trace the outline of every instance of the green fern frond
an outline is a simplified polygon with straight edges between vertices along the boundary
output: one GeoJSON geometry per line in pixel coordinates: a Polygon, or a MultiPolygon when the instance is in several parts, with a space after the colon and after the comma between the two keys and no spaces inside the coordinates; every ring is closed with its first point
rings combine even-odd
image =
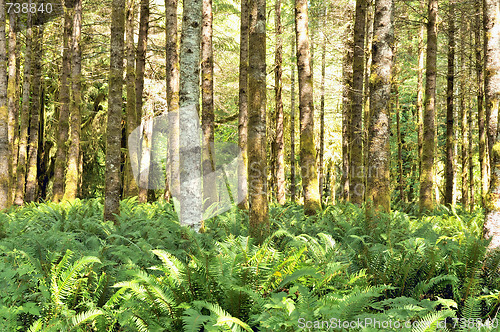
{"type": "Polygon", "coordinates": [[[72,317],[71,321],[72,325],[71,328],[74,328],[80,325],[93,320],[97,317],[103,314],[103,312],[99,309],[93,309],[95,310],[91,310],[80,313],[72,317]]]}

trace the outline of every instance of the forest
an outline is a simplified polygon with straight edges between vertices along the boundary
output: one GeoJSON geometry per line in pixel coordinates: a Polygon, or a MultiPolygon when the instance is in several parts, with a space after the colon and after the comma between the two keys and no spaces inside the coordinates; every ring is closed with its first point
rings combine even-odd
{"type": "Polygon", "coordinates": [[[413,331],[499,331],[500,281],[500,0],[100,0],[0,0],[0,290],[0,331],[103,331],[413,331]]]}

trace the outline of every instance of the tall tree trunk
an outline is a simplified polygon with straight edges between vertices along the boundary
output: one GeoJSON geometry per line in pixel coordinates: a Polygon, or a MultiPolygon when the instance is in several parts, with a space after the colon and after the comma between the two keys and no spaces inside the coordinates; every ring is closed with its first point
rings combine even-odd
{"type": "MultiPolygon", "coordinates": [[[[179,198],[180,179],[179,172],[180,168],[179,161],[179,89],[180,85],[179,78],[180,74],[179,69],[179,53],[178,49],[177,20],[177,0],[166,0],[166,51],[166,69],[168,114],[169,121],[168,146],[169,146],[167,171],[168,171],[167,181],[169,181],[170,192],[175,197],[179,198]]],[[[148,0],[143,1],[148,2],[148,0]]]]}
{"type": "Polygon", "coordinates": [[[282,95],[282,88],[283,84],[282,77],[283,47],[283,42],[282,38],[283,30],[281,22],[281,0],[275,0],[275,25],[276,41],[275,64],[275,103],[276,125],[275,132],[276,136],[275,153],[276,171],[274,176],[276,180],[277,188],[276,194],[278,203],[284,205],[286,200],[285,193],[285,175],[284,152],[284,115],[282,95]]]}
{"type": "Polygon", "coordinates": [[[67,163],[67,143],[69,135],[70,82],[71,66],[71,40],[73,24],[72,9],[68,3],[64,3],[64,21],[63,44],[62,70],[61,74],[59,100],[60,105],[59,114],[56,158],[53,189],[53,201],[58,202],[62,199],[64,194],[65,174],[67,163]]]}
{"type": "Polygon", "coordinates": [[[217,201],[217,192],[215,166],[214,133],[214,106],[213,53],[213,46],[212,41],[213,29],[212,27],[213,21],[212,0],[203,0],[202,44],[202,114],[203,148],[202,156],[203,178],[203,199],[205,208],[209,207],[217,201]]]}
{"type": "Polygon", "coordinates": [[[241,12],[240,35],[240,53],[239,76],[239,105],[238,142],[241,158],[239,158],[238,167],[238,205],[240,209],[246,209],[248,204],[247,199],[247,176],[248,160],[247,156],[248,118],[248,78],[249,34],[249,0],[241,0],[241,12]]]}
{"type": "MultiPolygon", "coordinates": [[[[399,198],[401,203],[405,203],[405,196],[404,192],[405,186],[405,180],[404,176],[403,161],[402,152],[403,146],[401,130],[401,114],[399,98],[399,88],[398,84],[395,79],[392,88],[394,93],[395,103],[396,119],[397,125],[396,123],[397,134],[398,156],[398,169],[399,177],[398,184],[399,198]]],[[[395,75],[397,75],[399,71],[395,70],[395,75]]]]}
{"type": "MultiPolygon", "coordinates": [[[[418,146],[418,174],[421,179],[422,169],[423,141],[423,125],[424,103],[424,72],[425,50],[424,38],[425,30],[425,24],[421,23],[419,28],[418,43],[418,67],[417,71],[418,75],[417,80],[417,112],[418,146]]],[[[420,0],[420,8],[423,13],[425,9],[425,0],[420,0]]]]}
{"type": "Polygon", "coordinates": [[[17,62],[19,58],[17,40],[17,17],[13,9],[9,14],[9,25],[8,76],[8,86],[7,90],[8,106],[8,114],[9,118],[8,123],[9,149],[9,175],[10,179],[9,190],[9,206],[13,203],[14,198],[17,178],[17,174],[15,171],[17,168],[17,163],[18,147],[17,143],[19,131],[18,130],[19,122],[18,124],[19,108],[18,98],[19,92],[19,85],[17,80],[19,68],[18,69],[17,62]]]}
{"type": "Polygon", "coordinates": [[[481,203],[483,207],[486,207],[486,196],[489,189],[489,179],[490,175],[489,160],[489,155],[487,145],[487,139],[485,123],[486,119],[484,104],[484,83],[483,60],[481,36],[481,30],[483,27],[481,23],[482,11],[481,4],[482,6],[482,1],[476,1],[475,6],[476,10],[475,15],[475,29],[474,27],[475,34],[474,39],[476,47],[475,48],[477,96],[478,122],[479,140],[479,157],[481,173],[481,203]]]}
{"type": "MultiPolygon", "coordinates": [[[[127,96],[125,121],[126,125],[126,138],[128,139],[129,136],[137,126],[136,91],[136,79],[135,66],[136,56],[134,38],[135,14],[135,0],[129,0],[127,6],[126,17],[125,38],[126,60],[126,92],[127,96]]],[[[125,198],[138,195],[138,187],[132,171],[131,153],[125,152],[124,178],[123,185],[123,197],[125,198]]]]}
{"type": "MultiPolygon", "coordinates": [[[[350,155],[349,157],[351,139],[350,138],[351,129],[350,129],[351,99],[350,100],[351,95],[350,91],[352,87],[353,69],[353,39],[352,26],[349,22],[344,34],[344,54],[342,66],[342,78],[343,82],[342,101],[342,180],[341,178],[342,197],[344,201],[350,201],[350,195],[349,191],[350,187],[349,182],[350,166],[350,155]]],[[[349,18],[352,18],[352,11],[350,11],[349,18]]]]}
{"type": "Polygon", "coordinates": [[[32,90],[32,100],[29,131],[28,154],[28,166],[26,182],[25,202],[31,202],[37,199],[37,184],[38,172],[37,166],[39,137],[39,120],[40,108],[45,106],[41,101],[41,76],[42,72],[40,55],[42,54],[43,36],[43,26],[38,23],[33,32],[33,52],[32,69],[33,73],[32,90]]]}
{"type": "Polygon", "coordinates": [[[394,35],[393,18],[394,5],[393,0],[375,0],[375,11],[374,34],[372,51],[373,55],[370,84],[370,114],[368,148],[367,188],[366,195],[367,201],[377,210],[390,212],[390,146],[389,142],[390,134],[390,109],[394,35]]]}
{"type": "Polygon", "coordinates": [[[9,122],[9,117],[7,93],[8,84],[7,77],[7,56],[6,33],[5,27],[6,25],[6,6],[4,0],[0,0],[0,211],[9,207],[10,203],[10,177],[9,162],[10,158],[9,153],[9,136],[8,132],[9,122]]]}
{"type": "Polygon", "coordinates": [[[300,157],[304,202],[304,207],[306,214],[313,214],[321,207],[316,166],[316,155],[314,139],[314,115],[313,92],[313,85],[311,71],[311,58],[308,33],[308,12],[306,0],[296,0],[295,9],[295,21],[297,45],[297,63],[299,83],[299,100],[300,122],[300,157]]]}
{"type": "Polygon", "coordinates": [[[455,5],[454,0],[451,0],[449,8],[448,31],[448,61],[447,84],[447,93],[446,134],[446,171],[445,177],[446,183],[445,204],[451,207],[453,203],[454,175],[454,128],[454,90],[455,68],[455,5]]]}
{"type": "Polygon", "coordinates": [[[369,84],[369,80],[371,72],[372,54],[372,50],[374,22],[374,15],[373,0],[366,0],[366,7],[365,44],[364,74],[363,97],[363,169],[366,169],[368,163],[367,159],[368,153],[368,130],[370,115],[370,106],[369,102],[370,98],[369,84]]]}
{"type": "MultiPolygon", "coordinates": [[[[468,153],[469,179],[469,192],[470,196],[469,203],[469,210],[471,214],[474,211],[475,205],[475,194],[474,171],[474,164],[473,160],[474,150],[473,130],[474,126],[474,118],[472,110],[473,106],[473,102],[469,100],[469,114],[468,118],[469,132],[469,141],[468,139],[469,146],[468,153]]],[[[469,73],[469,77],[473,78],[473,73],[474,59],[473,61],[474,53],[472,46],[469,55],[469,64],[468,69],[469,73]]],[[[474,45],[473,33],[472,30],[473,24],[472,20],[467,22],[467,26],[469,33],[469,45],[474,45]]],[[[469,86],[472,90],[473,83],[472,85],[471,81],[469,86]]]]}
{"type": "Polygon", "coordinates": [[[81,49],[80,45],[81,41],[82,13],[82,0],[75,0],[74,7],[73,26],[71,46],[71,92],[72,96],[71,100],[70,109],[71,118],[70,125],[70,142],[68,150],[68,161],[66,175],[65,191],[63,200],[73,200],[77,197],[78,193],[80,173],[79,167],[80,149],[81,119],[81,110],[82,100],[81,91],[82,87],[81,78],[81,49]]]}
{"type": "MultiPolygon", "coordinates": [[[[320,142],[319,153],[318,178],[319,186],[320,202],[324,201],[323,200],[324,182],[324,147],[325,125],[325,87],[326,65],[326,37],[325,35],[326,31],[323,31],[322,51],[321,74],[321,83],[320,87],[321,91],[320,100],[320,142]]],[[[327,14],[327,8],[325,7],[323,28],[326,26],[327,14]]]]}
{"type": "Polygon", "coordinates": [[[249,52],[248,83],[248,151],[248,188],[249,210],[249,235],[256,239],[257,243],[262,243],[269,233],[270,226],[268,212],[267,189],[267,182],[266,133],[266,0],[249,0],[249,52]]]}
{"type": "Polygon", "coordinates": [[[420,212],[432,211],[434,207],[433,193],[434,179],[434,165],[435,143],[435,111],[436,89],[436,81],[437,45],[437,26],[438,4],[438,0],[429,0],[428,7],[428,14],[429,20],[427,26],[427,49],[426,72],[425,101],[425,111],[423,117],[423,129],[422,164],[421,168],[422,170],[420,184],[420,212]]]}
{"type": "MultiPolygon", "coordinates": [[[[296,188],[295,181],[296,167],[295,144],[295,114],[296,110],[295,91],[295,66],[294,61],[291,61],[291,87],[290,126],[290,190],[290,198],[293,203],[296,199],[296,188]]],[[[291,41],[291,48],[292,58],[294,57],[296,52],[295,41],[295,36],[292,36],[291,41]]]]}
{"type": "Polygon", "coordinates": [[[122,99],[123,87],[123,73],[125,14],[125,0],[113,0],[112,5],[110,53],[109,90],[106,141],[106,163],[105,188],[104,219],[113,221],[116,224],[119,220],[114,216],[120,214],[120,196],[121,192],[120,175],[120,171],[121,155],[120,151],[121,143],[121,125],[123,101],[122,99]]]}
{"type": "Polygon", "coordinates": [[[364,194],[365,190],[364,185],[364,170],[363,149],[362,145],[363,141],[363,90],[364,68],[364,46],[366,18],[366,0],[356,0],[356,7],[354,27],[353,73],[353,84],[350,92],[351,96],[350,131],[349,135],[351,139],[349,143],[350,151],[350,170],[349,174],[350,178],[350,198],[353,203],[360,205],[364,200],[364,194]]]}
{"type": "MultiPolygon", "coordinates": [[[[136,99],[136,112],[137,126],[141,125],[141,123],[143,116],[143,101],[144,79],[145,68],[146,60],[147,44],[149,25],[149,0],[141,0],[141,6],[138,41],[136,57],[136,84],[135,82],[136,91],[135,95],[136,99]]],[[[138,197],[139,201],[143,203],[147,201],[148,193],[150,166],[152,137],[151,126],[146,125],[148,128],[141,127],[144,141],[146,141],[146,146],[142,148],[142,154],[138,162],[140,162],[140,169],[144,170],[139,176],[139,180],[138,197]],[[145,129],[150,129],[149,131],[145,129]]]]}
{"type": "Polygon", "coordinates": [[[29,118],[30,100],[31,82],[32,78],[31,69],[31,63],[33,58],[32,53],[32,18],[30,13],[27,14],[26,33],[26,44],[24,56],[23,75],[22,100],[20,116],[19,150],[17,168],[17,178],[15,199],[13,204],[20,205],[24,204],[27,166],[27,150],[28,134],[29,118]]]}
{"type": "MultiPolygon", "coordinates": [[[[461,190],[462,196],[461,203],[464,209],[468,210],[469,202],[468,196],[469,189],[468,180],[468,144],[468,136],[467,132],[468,118],[467,109],[465,104],[466,92],[466,81],[465,44],[465,31],[466,27],[463,22],[460,28],[460,73],[459,77],[460,81],[459,90],[459,106],[461,130],[461,162],[462,166],[461,179],[461,190]]],[[[462,14],[462,20],[466,18],[462,14]]]]}
{"type": "Polygon", "coordinates": [[[200,82],[199,78],[200,70],[202,7],[202,0],[184,0],[180,57],[180,71],[181,75],[180,86],[180,152],[180,197],[181,207],[180,220],[183,225],[188,225],[198,231],[202,225],[202,200],[201,167],[200,163],[201,157],[199,130],[199,110],[200,82]]]}
{"type": "Polygon", "coordinates": [[[485,55],[485,99],[488,128],[488,144],[490,148],[491,172],[491,182],[487,198],[486,213],[486,218],[484,226],[484,234],[486,238],[492,238],[489,248],[496,248],[500,247],[500,140],[497,136],[497,125],[500,91],[500,2],[495,0],[484,0],[484,21],[486,50],[485,55]]]}

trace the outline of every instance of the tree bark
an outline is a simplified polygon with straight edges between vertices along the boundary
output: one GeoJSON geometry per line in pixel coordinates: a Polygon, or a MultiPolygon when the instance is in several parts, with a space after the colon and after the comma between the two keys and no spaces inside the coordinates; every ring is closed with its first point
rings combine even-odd
{"type": "Polygon", "coordinates": [[[9,193],[8,200],[10,206],[13,202],[15,193],[15,186],[17,178],[16,170],[17,166],[18,145],[16,144],[18,139],[18,124],[19,109],[18,105],[19,85],[17,79],[18,73],[17,60],[19,56],[18,52],[17,37],[17,17],[12,10],[9,15],[9,23],[8,76],[7,98],[8,100],[8,126],[9,148],[9,175],[10,179],[9,186],[9,193]]]}
{"type": "Polygon", "coordinates": [[[375,5],[374,37],[372,50],[373,58],[370,82],[370,114],[368,148],[368,161],[366,197],[369,204],[376,210],[390,212],[390,147],[389,143],[390,133],[390,109],[394,38],[393,15],[394,5],[393,0],[376,0],[375,5]]]}
{"type": "Polygon", "coordinates": [[[67,2],[64,5],[64,20],[63,43],[63,47],[62,68],[60,84],[59,103],[60,103],[58,125],[57,146],[55,168],[54,173],[53,196],[53,201],[58,202],[62,199],[64,194],[65,174],[67,163],[67,143],[69,136],[70,90],[71,58],[71,42],[73,24],[72,9],[67,2]]]}
{"type": "Polygon", "coordinates": [[[316,153],[314,139],[314,117],[313,88],[311,66],[311,58],[308,33],[308,12],[306,0],[296,0],[295,9],[295,16],[297,47],[297,63],[299,83],[299,100],[300,122],[300,157],[305,213],[311,215],[321,208],[316,165],[316,153]]]}
{"type": "Polygon", "coordinates": [[[29,118],[30,100],[31,82],[32,78],[31,69],[31,63],[33,58],[32,53],[32,18],[30,13],[27,14],[26,33],[26,44],[24,56],[23,77],[22,96],[22,100],[20,116],[19,150],[17,169],[17,176],[16,191],[14,203],[16,205],[21,205],[24,203],[27,166],[27,150],[28,134],[29,118]]]}
{"type": "Polygon", "coordinates": [[[278,203],[282,205],[285,204],[286,199],[285,192],[286,188],[285,183],[284,145],[284,115],[282,95],[282,88],[283,84],[282,75],[283,51],[283,41],[282,39],[283,29],[281,21],[281,0],[275,0],[275,25],[276,41],[275,64],[275,103],[276,125],[275,132],[276,136],[275,153],[276,171],[274,176],[276,180],[277,188],[276,194],[278,203]]]}
{"type": "MultiPolygon", "coordinates": [[[[468,162],[469,162],[468,149],[469,147],[467,130],[468,122],[468,111],[465,104],[466,92],[466,81],[465,42],[465,26],[463,22],[460,28],[460,73],[459,77],[460,81],[459,90],[459,112],[461,128],[461,164],[462,168],[461,177],[461,203],[464,209],[468,211],[469,205],[468,162]]],[[[466,18],[462,14],[462,20],[466,18]]]]}
{"type": "MultiPolygon", "coordinates": [[[[320,100],[320,137],[319,156],[318,175],[320,202],[323,202],[324,182],[324,152],[325,120],[325,87],[326,65],[326,31],[323,31],[322,51],[321,72],[321,83],[320,87],[321,91],[320,100]]],[[[324,19],[324,28],[326,25],[327,9],[325,6],[324,19]]]]}
{"type": "Polygon", "coordinates": [[[420,198],[420,212],[428,211],[432,211],[434,207],[433,193],[434,179],[435,130],[435,111],[436,89],[436,83],[437,43],[437,26],[438,4],[438,0],[429,0],[428,7],[428,14],[429,20],[427,26],[427,48],[426,71],[425,102],[425,111],[423,117],[423,141],[421,161],[420,198]]]}
{"type": "Polygon", "coordinates": [[[120,177],[120,170],[121,156],[120,152],[121,142],[121,128],[122,110],[123,102],[122,98],[123,88],[123,72],[125,16],[125,0],[113,0],[112,5],[110,53],[109,87],[108,108],[106,140],[106,164],[105,187],[104,219],[112,221],[116,224],[119,222],[115,215],[120,214],[120,196],[121,192],[120,177]]]}
{"type": "Polygon", "coordinates": [[[180,71],[181,75],[180,86],[180,105],[181,109],[180,116],[180,197],[181,207],[180,220],[181,224],[189,226],[198,231],[202,226],[202,198],[201,167],[200,163],[201,157],[201,144],[199,134],[199,110],[200,82],[199,78],[200,67],[202,8],[202,0],[184,0],[183,7],[183,14],[180,59],[180,71]]]}
{"type": "Polygon", "coordinates": [[[81,91],[82,87],[81,64],[81,47],[82,7],[82,0],[76,0],[74,4],[74,10],[71,47],[71,95],[70,114],[71,118],[70,125],[70,138],[68,150],[68,159],[66,175],[65,191],[63,199],[68,200],[73,200],[78,196],[78,192],[80,175],[79,163],[80,155],[81,113],[82,98],[81,91]]]}
{"type": "Polygon", "coordinates": [[[41,101],[41,63],[41,59],[43,40],[43,26],[40,24],[34,27],[33,37],[32,70],[33,74],[32,89],[32,100],[29,130],[28,155],[28,166],[26,182],[25,202],[34,202],[37,198],[37,186],[38,170],[37,166],[39,137],[39,122],[40,108],[45,106],[41,101]]]}
{"type": "Polygon", "coordinates": [[[484,25],[481,24],[482,10],[481,6],[483,1],[476,1],[475,10],[476,8],[475,17],[475,33],[474,37],[475,41],[475,60],[477,92],[478,125],[479,137],[479,157],[481,172],[481,203],[484,208],[486,205],[486,197],[489,187],[489,174],[490,170],[489,165],[489,156],[487,144],[486,126],[485,125],[486,117],[484,105],[484,82],[483,59],[481,35],[481,31],[484,25]]]}
{"type": "Polygon", "coordinates": [[[367,5],[366,0],[356,0],[356,7],[354,27],[353,73],[353,84],[350,93],[351,104],[350,123],[350,167],[350,196],[351,202],[359,205],[363,203],[365,190],[364,185],[364,176],[363,144],[363,90],[364,68],[364,50],[366,10],[367,5]]]}
{"type": "MultiPolygon", "coordinates": [[[[296,187],[295,183],[296,167],[295,142],[295,114],[296,110],[295,91],[295,66],[294,61],[291,61],[291,87],[290,126],[290,198],[293,203],[296,199],[296,187]]],[[[296,50],[295,43],[295,36],[292,36],[291,41],[291,48],[292,58],[295,57],[296,50]]]]}
{"type": "Polygon", "coordinates": [[[212,0],[203,0],[202,44],[202,114],[203,147],[202,154],[203,182],[203,199],[205,208],[209,207],[213,204],[217,202],[217,192],[215,166],[214,133],[214,86],[213,69],[214,65],[213,60],[213,46],[212,42],[213,30],[212,26],[213,22],[212,0]]]}
{"type": "MultiPolygon", "coordinates": [[[[342,101],[342,180],[341,178],[342,197],[344,201],[350,201],[350,191],[349,193],[350,186],[349,182],[350,166],[350,155],[349,157],[351,139],[350,138],[351,128],[350,130],[351,98],[353,67],[353,39],[352,26],[349,22],[344,34],[344,56],[342,66],[342,78],[343,82],[342,101]]],[[[352,18],[352,10],[350,13],[349,18],[352,18]]]]}
{"type": "Polygon", "coordinates": [[[257,243],[262,243],[269,233],[270,226],[268,212],[267,189],[267,182],[266,133],[266,0],[249,0],[249,56],[248,79],[248,155],[248,188],[249,210],[249,235],[256,239],[257,243]]]}
{"type": "Polygon", "coordinates": [[[247,194],[247,172],[248,164],[247,149],[248,127],[248,78],[249,34],[249,0],[241,0],[241,12],[240,35],[240,53],[239,76],[239,96],[238,141],[240,156],[238,164],[238,205],[240,209],[245,209],[248,207],[247,194]]]}
{"type": "MultiPolygon", "coordinates": [[[[423,125],[424,103],[424,78],[425,46],[424,42],[425,28],[425,24],[421,23],[419,28],[418,43],[418,49],[417,90],[417,112],[418,146],[418,172],[420,178],[422,173],[423,137],[423,125]]],[[[420,0],[420,8],[423,13],[425,9],[425,0],[420,0]]]]}
{"type": "Polygon", "coordinates": [[[448,207],[453,205],[455,165],[454,167],[454,153],[454,93],[455,65],[455,5],[454,0],[451,0],[449,7],[448,32],[448,61],[447,84],[447,99],[446,128],[446,157],[445,178],[446,182],[445,203],[448,207]]]}
{"type": "Polygon", "coordinates": [[[10,174],[9,137],[9,115],[7,93],[8,86],[7,75],[7,56],[6,33],[6,9],[5,0],[0,0],[0,211],[8,208],[10,204],[10,174]]]}

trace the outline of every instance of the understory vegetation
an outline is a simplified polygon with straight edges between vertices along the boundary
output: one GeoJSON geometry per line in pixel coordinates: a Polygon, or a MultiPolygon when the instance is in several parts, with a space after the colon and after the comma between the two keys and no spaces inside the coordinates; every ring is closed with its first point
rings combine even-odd
{"type": "MultiPolygon", "coordinates": [[[[482,239],[483,214],[441,208],[421,218],[395,211],[378,219],[373,227],[367,228],[364,209],[350,204],[331,205],[315,216],[307,217],[299,205],[271,206],[270,215],[273,233],[261,246],[256,246],[248,234],[248,216],[236,209],[207,221],[205,232],[200,234],[180,226],[172,206],[162,201],[140,205],[133,199],[122,201],[118,225],[102,221],[102,200],[92,199],[70,203],[32,203],[22,208],[13,208],[0,216],[0,331],[319,331],[324,329],[301,327],[299,322],[329,321],[333,318],[343,321],[363,320],[428,322],[411,328],[393,330],[434,331],[445,321],[449,331],[496,331],[494,327],[472,328],[463,322],[494,322],[500,305],[499,274],[500,254],[487,251],[487,241],[482,239]]],[[[374,326],[356,329],[364,331],[381,331],[374,326]]]]}

